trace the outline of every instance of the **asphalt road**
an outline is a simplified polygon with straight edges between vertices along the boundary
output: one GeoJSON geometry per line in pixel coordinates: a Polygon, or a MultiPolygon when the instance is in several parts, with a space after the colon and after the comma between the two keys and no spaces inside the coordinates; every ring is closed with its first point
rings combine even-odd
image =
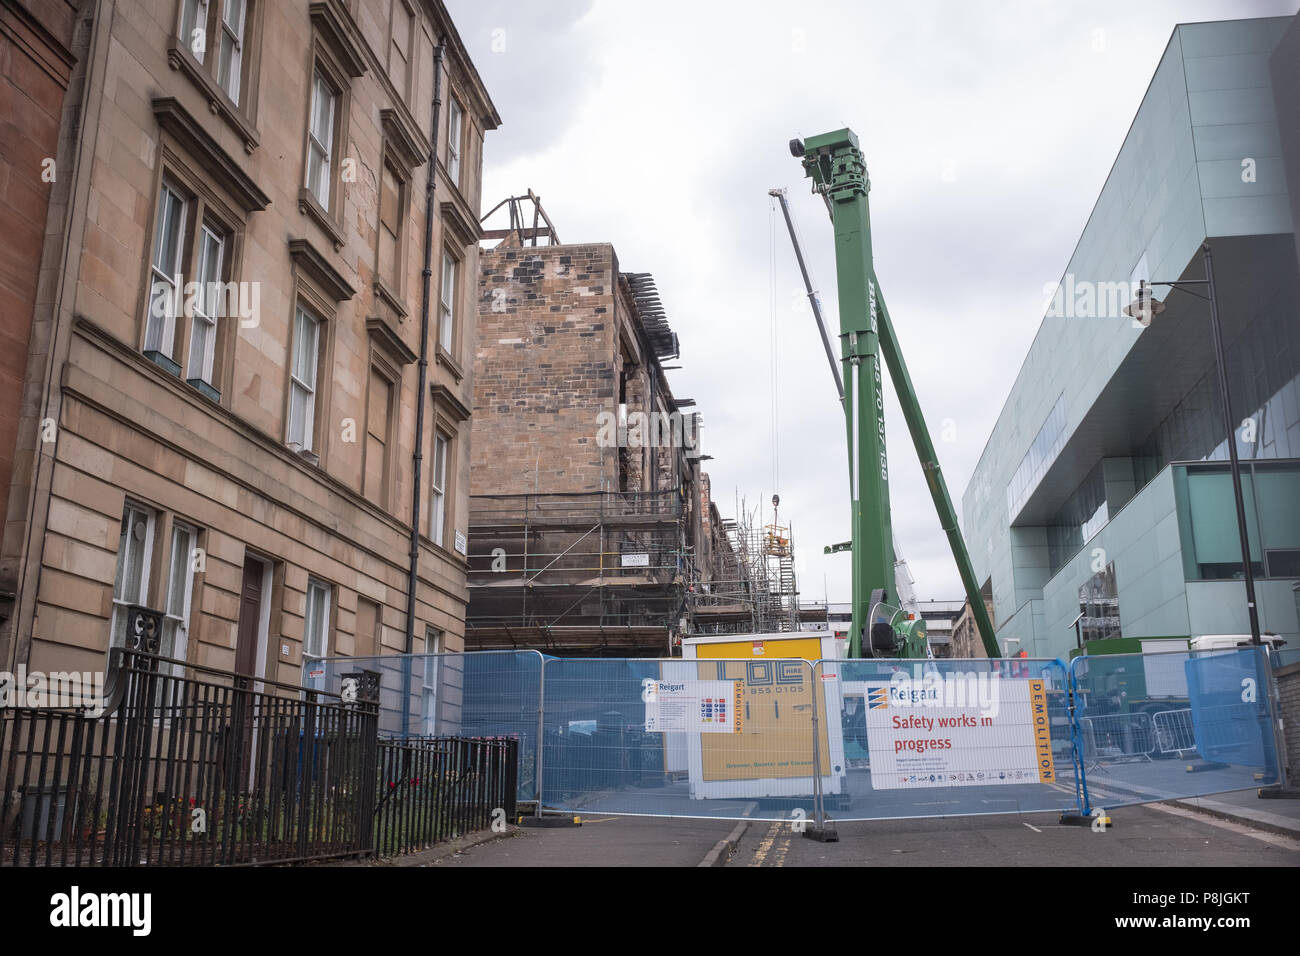
{"type": "MultiPolygon", "coordinates": [[[[1055,814],[1008,815],[838,824],[839,842],[822,844],[795,833],[789,823],[751,822],[726,865],[731,867],[814,866],[1094,866],[1115,867],[1300,866],[1300,840],[1217,819],[1183,808],[1135,806],[1111,811],[1112,827],[1105,832],[1058,825],[1055,814]]],[[[715,845],[732,833],[735,821],[624,817],[584,815],[582,827],[521,829],[429,864],[438,867],[660,866],[665,867],[697,866],[715,845]]]]}
{"type": "Polygon", "coordinates": [[[1136,806],[1111,811],[1112,826],[1106,832],[1094,832],[1090,828],[1058,825],[1055,814],[992,816],[838,824],[839,843],[821,843],[796,834],[789,824],[752,824],[726,865],[734,867],[773,866],[1058,866],[1141,867],[1258,866],[1300,866],[1300,840],[1221,821],[1188,810],[1136,806]]]}
{"type": "Polygon", "coordinates": [[[515,867],[628,866],[696,867],[720,839],[725,839],[737,824],[734,820],[702,820],[608,816],[595,813],[582,816],[582,827],[513,829],[509,834],[433,863],[435,867],[515,867]]]}

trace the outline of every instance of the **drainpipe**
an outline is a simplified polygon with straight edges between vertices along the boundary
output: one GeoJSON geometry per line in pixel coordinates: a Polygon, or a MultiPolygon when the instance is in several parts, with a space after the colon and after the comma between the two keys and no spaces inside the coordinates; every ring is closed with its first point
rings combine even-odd
{"type": "MultiPolygon", "coordinates": [[[[446,36],[439,39],[434,58],[434,90],[431,112],[430,154],[426,184],[426,210],[420,316],[420,335],[416,413],[416,436],[413,446],[412,470],[413,476],[405,646],[405,654],[413,654],[414,641],[416,593],[418,579],[419,539],[424,423],[427,394],[429,325],[433,246],[433,224],[435,216],[435,182],[441,98],[441,77],[446,36]]],[[[407,736],[410,716],[410,661],[404,673],[403,736],[407,736]]]]}

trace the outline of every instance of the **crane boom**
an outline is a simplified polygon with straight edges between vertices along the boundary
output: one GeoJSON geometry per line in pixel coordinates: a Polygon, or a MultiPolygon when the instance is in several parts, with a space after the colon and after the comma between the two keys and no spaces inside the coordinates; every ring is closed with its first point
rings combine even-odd
{"type": "Polygon", "coordinates": [[[844,388],[837,360],[826,329],[819,298],[813,286],[797,235],[789,208],[785,189],[774,188],[769,191],[769,195],[776,198],[779,202],[792,243],[796,258],[831,370],[837,391],[840,403],[844,403],[844,388]]]}
{"type": "MultiPolygon", "coordinates": [[[[801,159],[806,173],[830,210],[835,236],[843,381],[840,391],[848,437],[852,515],[852,619],[849,656],[862,657],[864,635],[869,653],[879,608],[897,600],[891,525],[883,397],[880,367],[882,359],[888,369],[942,526],[947,537],[987,656],[994,658],[1001,656],[930,436],[875,276],[871,248],[867,169],[858,141],[852,130],[844,129],[789,144],[794,157],[801,159]]],[[[783,192],[774,190],[781,204],[828,355],[832,355],[817,297],[813,291],[783,192]]]]}

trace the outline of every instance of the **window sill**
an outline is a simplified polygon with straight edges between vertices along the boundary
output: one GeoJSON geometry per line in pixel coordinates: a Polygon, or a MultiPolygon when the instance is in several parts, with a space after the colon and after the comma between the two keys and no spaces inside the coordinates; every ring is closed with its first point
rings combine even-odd
{"type": "MultiPolygon", "coordinates": [[[[453,192],[456,198],[468,206],[468,201],[462,188],[462,184],[458,181],[459,176],[453,177],[450,170],[446,166],[443,158],[439,156],[438,166],[441,177],[440,184],[449,187],[453,192]]],[[[464,163],[462,158],[460,176],[464,174],[464,163]]]]}
{"type": "Polygon", "coordinates": [[[320,227],[332,244],[336,252],[341,250],[344,244],[343,236],[337,224],[322,207],[314,194],[305,187],[300,187],[298,204],[300,212],[306,214],[320,227]]]}
{"type": "Polygon", "coordinates": [[[188,50],[181,45],[178,38],[172,37],[169,43],[167,55],[170,67],[183,73],[194,83],[207,101],[210,110],[219,116],[243,141],[245,152],[251,155],[260,143],[260,137],[256,127],[224,90],[214,82],[205,69],[188,50]]]}
{"type": "Polygon", "coordinates": [[[179,377],[181,372],[181,366],[168,356],[161,352],[156,350],[147,350],[143,354],[151,361],[175,377],[179,377]]]}
{"type": "Polygon", "coordinates": [[[446,350],[439,344],[437,348],[436,357],[437,363],[448,368],[458,384],[464,377],[464,370],[446,350]]]}
{"type": "Polygon", "coordinates": [[[309,450],[303,448],[295,443],[285,443],[290,451],[314,467],[320,467],[320,456],[309,450]]]}
{"type": "Polygon", "coordinates": [[[425,534],[420,534],[420,542],[427,547],[437,556],[451,563],[468,568],[468,557],[452,550],[444,544],[437,544],[432,538],[425,534]]]}
{"type": "Polygon", "coordinates": [[[397,317],[399,322],[405,321],[409,313],[400,298],[382,278],[376,277],[373,283],[373,289],[376,297],[382,301],[397,317]]]}
{"type": "Polygon", "coordinates": [[[219,391],[209,383],[200,378],[192,378],[186,380],[187,384],[211,401],[219,404],[221,395],[219,391]]]}

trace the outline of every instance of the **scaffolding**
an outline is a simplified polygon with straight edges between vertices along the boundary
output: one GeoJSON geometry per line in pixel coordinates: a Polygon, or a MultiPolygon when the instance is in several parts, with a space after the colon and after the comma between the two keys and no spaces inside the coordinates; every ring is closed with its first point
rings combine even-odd
{"type": "Polygon", "coordinates": [[[793,538],[790,523],[781,524],[775,511],[768,521],[760,505],[751,511],[741,499],[737,504],[737,519],[722,519],[722,529],[726,543],[714,556],[712,575],[697,591],[692,602],[694,629],[697,634],[770,633],[798,630],[800,619],[793,538]]]}
{"type": "Polygon", "coordinates": [[[680,490],[470,496],[469,601],[466,624],[466,649],[483,650],[534,648],[558,655],[673,656],[682,635],[770,633],[798,630],[801,619],[795,570],[795,549],[790,525],[737,501],[738,519],[721,519],[719,534],[703,568],[688,540],[688,517],[680,490]]]}
{"type": "Polygon", "coordinates": [[[467,613],[467,648],[477,650],[536,648],[553,654],[670,655],[674,639],[686,629],[688,587],[697,574],[685,551],[685,517],[679,488],[652,492],[608,492],[470,496],[469,577],[470,602],[467,613]]]}

